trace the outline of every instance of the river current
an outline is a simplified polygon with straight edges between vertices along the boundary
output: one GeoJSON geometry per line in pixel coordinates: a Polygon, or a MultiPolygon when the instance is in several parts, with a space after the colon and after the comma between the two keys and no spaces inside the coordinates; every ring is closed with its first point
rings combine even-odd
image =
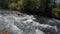
{"type": "Polygon", "coordinates": [[[2,10],[4,11],[0,11],[0,34],[3,34],[1,33],[5,30],[3,29],[7,29],[8,30],[8,34],[60,34],[60,26],[59,28],[60,24],[60,20],[59,20],[52,18],[41,17],[37,16],[24,14],[17,12],[19,11],[14,11],[2,10]]]}

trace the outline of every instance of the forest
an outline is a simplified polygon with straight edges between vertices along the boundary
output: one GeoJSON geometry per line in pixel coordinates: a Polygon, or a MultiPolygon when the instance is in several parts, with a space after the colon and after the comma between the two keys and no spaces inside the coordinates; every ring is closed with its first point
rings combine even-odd
{"type": "Polygon", "coordinates": [[[49,18],[53,18],[60,19],[60,2],[55,2],[58,0],[0,0],[0,11],[1,9],[10,10],[17,11],[25,13],[30,14],[41,16],[48,17],[49,18]]]}

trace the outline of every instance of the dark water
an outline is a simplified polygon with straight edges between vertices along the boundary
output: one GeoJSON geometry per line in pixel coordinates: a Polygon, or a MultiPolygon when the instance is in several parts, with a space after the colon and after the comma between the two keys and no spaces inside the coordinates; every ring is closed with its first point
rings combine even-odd
{"type": "Polygon", "coordinates": [[[23,14],[18,12],[14,11],[2,10],[4,11],[0,11],[0,34],[1,34],[4,29],[7,29],[9,34],[60,34],[60,30],[59,25],[60,25],[60,21],[53,18],[49,18],[41,17],[37,16],[39,17],[36,16],[36,17],[32,15],[23,14]]]}

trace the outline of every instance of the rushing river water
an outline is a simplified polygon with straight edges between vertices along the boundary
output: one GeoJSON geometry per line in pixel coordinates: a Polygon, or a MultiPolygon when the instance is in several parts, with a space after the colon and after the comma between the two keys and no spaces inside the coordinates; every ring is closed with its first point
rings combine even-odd
{"type": "Polygon", "coordinates": [[[41,17],[37,16],[39,17],[36,16],[23,14],[20,13],[15,11],[9,11],[5,10],[7,11],[0,11],[0,34],[2,34],[2,32],[5,28],[6,29],[8,30],[8,34],[60,34],[60,30],[59,25],[60,27],[60,21],[53,18],[47,18],[41,17]]]}

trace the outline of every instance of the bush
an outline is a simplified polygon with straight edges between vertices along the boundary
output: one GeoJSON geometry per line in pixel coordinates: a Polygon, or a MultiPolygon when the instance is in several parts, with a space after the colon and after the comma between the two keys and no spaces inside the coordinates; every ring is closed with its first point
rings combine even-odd
{"type": "Polygon", "coordinates": [[[16,9],[16,3],[12,2],[14,3],[10,3],[9,5],[9,9],[12,10],[16,9]]]}
{"type": "Polygon", "coordinates": [[[58,16],[58,15],[60,11],[60,9],[56,8],[53,8],[53,11],[56,16],[58,16]]]}

